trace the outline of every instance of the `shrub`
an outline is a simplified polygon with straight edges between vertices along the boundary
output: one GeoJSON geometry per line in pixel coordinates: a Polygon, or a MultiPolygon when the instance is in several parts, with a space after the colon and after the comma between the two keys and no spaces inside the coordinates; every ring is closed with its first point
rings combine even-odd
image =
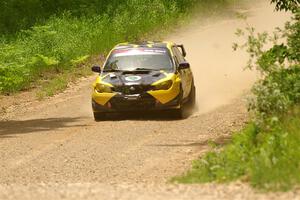
{"type": "MultiPolygon", "coordinates": [[[[249,36],[246,43],[241,45],[234,44],[234,49],[241,48],[245,48],[250,55],[250,59],[247,68],[251,69],[255,69],[259,71],[261,75],[261,79],[256,83],[252,89],[253,96],[250,100],[249,106],[249,110],[254,112],[257,118],[257,122],[261,123],[262,121],[271,117],[279,117],[285,113],[294,105],[300,103],[300,66],[299,62],[300,58],[300,42],[299,38],[300,34],[300,14],[298,10],[291,22],[288,22],[283,30],[279,29],[279,28],[274,32],[272,37],[266,33],[260,33],[256,34],[254,28],[248,27],[247,30],[249,36]],[[274,46],[269,49],[264,48],[267,42],[273,42],[274,46]]],[[[246,34],[240,29],[237,33],[238,36],[243,36],[246,34]]]]}

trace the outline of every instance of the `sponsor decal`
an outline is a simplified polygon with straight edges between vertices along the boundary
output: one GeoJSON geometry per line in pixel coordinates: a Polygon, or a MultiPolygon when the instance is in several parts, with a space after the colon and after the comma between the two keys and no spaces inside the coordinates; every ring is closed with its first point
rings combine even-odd
{"type": "Polygon", "coordinates": [[[133,82],[141,80],[141,76],[128,76],[124,78],[126,79],[124,80],[131,82],[133,82]]]}
{"type": "Polygon", "coordinates": [[[129,49],[117,49],[113,51],[113,56],[116,57],[130,56],[141,55],[162,55],[167,53],[167,50],[160,48],[155,49],[145,48],[131,48],[129,49]]]}

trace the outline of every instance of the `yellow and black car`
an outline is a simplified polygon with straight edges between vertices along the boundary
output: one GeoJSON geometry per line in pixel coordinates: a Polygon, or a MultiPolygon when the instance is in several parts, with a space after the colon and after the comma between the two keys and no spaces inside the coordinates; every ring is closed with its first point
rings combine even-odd
{"type": "Polygon", "coordinates": [[[178,117],[183,117],[184,109],[188,105],[192,107],[195,103],[195,89],[192,72],[189,63],[185,60],[186,52],[183,45],[177,45],[171,42],[144,42],[136,44],[123,43],[116,46],[109,54],[103,67],[93,65],[92,70],[100,75],[93,84],[92,105],[95,120],[104,119],[107,113],[155,110],[173,110],[178,117]]]}

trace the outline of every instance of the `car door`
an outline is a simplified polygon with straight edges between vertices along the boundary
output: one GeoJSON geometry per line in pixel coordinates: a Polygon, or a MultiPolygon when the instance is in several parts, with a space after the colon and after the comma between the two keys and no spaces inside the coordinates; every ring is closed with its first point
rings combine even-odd
{"type": "MultiPolygon", "coordinates": [[[[183,98],[187,98],[190,92],[191,88],[191,81],[189,77],[191,76],[191,70],[189,69],[183,69],[179,71],[180,77],[182,81],[183,97],[183,98]]],[[[180,63],[185,62],[187,62],[186,61],[182,54],[178,48],[179,47],[173,46],[173,48],[172,49],[174,54],[175,60],[177,67],[178,67],[180,63]]]]}

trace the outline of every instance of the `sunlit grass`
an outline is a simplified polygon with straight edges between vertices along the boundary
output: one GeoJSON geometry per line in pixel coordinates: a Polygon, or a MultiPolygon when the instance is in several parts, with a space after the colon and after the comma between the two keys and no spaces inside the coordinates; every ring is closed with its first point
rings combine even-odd
{"type": "Polygon", "coordinates": [[[262,190],[287,190],[293,188],[295,185],[300,184],[300,132],[300,107],[298,106],[291,110],[291,112],[282,118],[280,122],[275,124],[271,122],[260,130],[255,124],[251,123],[244,129],[234,135],[232,141],[228,145],[223,148],[217,148],[206,154],[198,160],[194,161],[192,169],[184,175],[173,179],[175,182],[186,183],[227,182],[239,179],[249,182],[255,187],[262,190]]]}

